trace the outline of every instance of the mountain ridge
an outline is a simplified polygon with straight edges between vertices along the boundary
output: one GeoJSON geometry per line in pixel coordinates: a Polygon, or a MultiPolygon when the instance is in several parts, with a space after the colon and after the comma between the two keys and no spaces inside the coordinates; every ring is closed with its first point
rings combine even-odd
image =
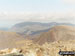
{"type": "Polygon", "coordinates": [[[13,26],[9,31],[16,32],[23,35],[36,35],[39,34],[43,32],[47,32],[48,30],[54,26],[63,25],[75,26],[74,24],[66,23],[59,23],[53,22],[47,23],[35,22],[21,22],[23,23],[19,23],[13,26]],[[36,33],[37,34],[35,34],[35,33],[36,33]]]}
{"type": "Polygon", "coordinates": [[[39,44],[44,44],[46,42],[50,43],[56,41],[62,41],[75,40],[75,27],[63,25],[59,26],[55,26],[52,28],[47,32],[43,33],[38,37],[33,40],[35,42],[39,44]],[[42,40],[43,40],[43,41],[42,42],[42,40]]]}

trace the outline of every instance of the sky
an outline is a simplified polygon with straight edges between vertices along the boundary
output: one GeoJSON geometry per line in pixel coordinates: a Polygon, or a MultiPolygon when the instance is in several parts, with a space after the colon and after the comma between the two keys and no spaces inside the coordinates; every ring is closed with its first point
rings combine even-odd
{"type": "Polygon", "coordinates": [[[6,27],[10,28],[11,27],[15,24],[17,23],[27,21],[25,22],[30,21],[31,22],[32,20],[32,22],[36,21],[37,22],[57,22],[66,23],[70,23],[75,24],[74,20],[75,22],[75,0],[0,0],[0,27],[6,27]]]}

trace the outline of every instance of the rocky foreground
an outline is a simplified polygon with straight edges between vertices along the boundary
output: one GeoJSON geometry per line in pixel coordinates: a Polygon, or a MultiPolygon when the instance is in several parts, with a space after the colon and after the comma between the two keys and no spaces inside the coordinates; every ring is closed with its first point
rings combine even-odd
{"type": "Polygon", "coordinates": [[[61,41],[55,41],[57,42],[49,43],[51,44],[46,43],[41,46],[40,45],[31,43],[31,42],[21,47],[17,48],[8,49],[0,50],[0,56],[59,56],[58,51],[59,53],[60,48],[63,52],[63,50],[68,51],[75,51],[75,43],[74,45],[75,41],[63,41],[65,42],[61,41]]]}

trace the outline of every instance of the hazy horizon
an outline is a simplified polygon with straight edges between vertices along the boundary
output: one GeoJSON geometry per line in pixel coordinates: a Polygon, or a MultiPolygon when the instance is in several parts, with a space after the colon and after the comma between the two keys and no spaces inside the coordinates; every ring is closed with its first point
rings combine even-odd
{"type": "Polygon", "coordinates": [[[74,20],[75,22],[75,0],[0,0],[0,28],[3,27],[8,27],[9,28],[15,24],[21,22],[25,22],[23,21],[28,22],[26,21],[35,22],[57,22],[66,23],[70,23],[75,24],[74,20]]]}

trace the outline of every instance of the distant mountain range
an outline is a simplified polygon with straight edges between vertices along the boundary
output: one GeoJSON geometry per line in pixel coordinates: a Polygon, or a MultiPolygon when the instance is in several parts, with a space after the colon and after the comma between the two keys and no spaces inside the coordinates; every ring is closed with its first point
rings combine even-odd
{"type": "Polygon", "coordinates": [[[64,25],[75,26],[74,24],[66,23],[55,23],[57,22],[46,23],[34,22],[21,22],[23,23],[19,23],[13,26],[9,31],[18,33],[22,35],[32,35],[30,36],[35,35],[39,35],[40,33],[47,32],[51,29],[49,28],[55,27],[53,26],[64,25]]]}

